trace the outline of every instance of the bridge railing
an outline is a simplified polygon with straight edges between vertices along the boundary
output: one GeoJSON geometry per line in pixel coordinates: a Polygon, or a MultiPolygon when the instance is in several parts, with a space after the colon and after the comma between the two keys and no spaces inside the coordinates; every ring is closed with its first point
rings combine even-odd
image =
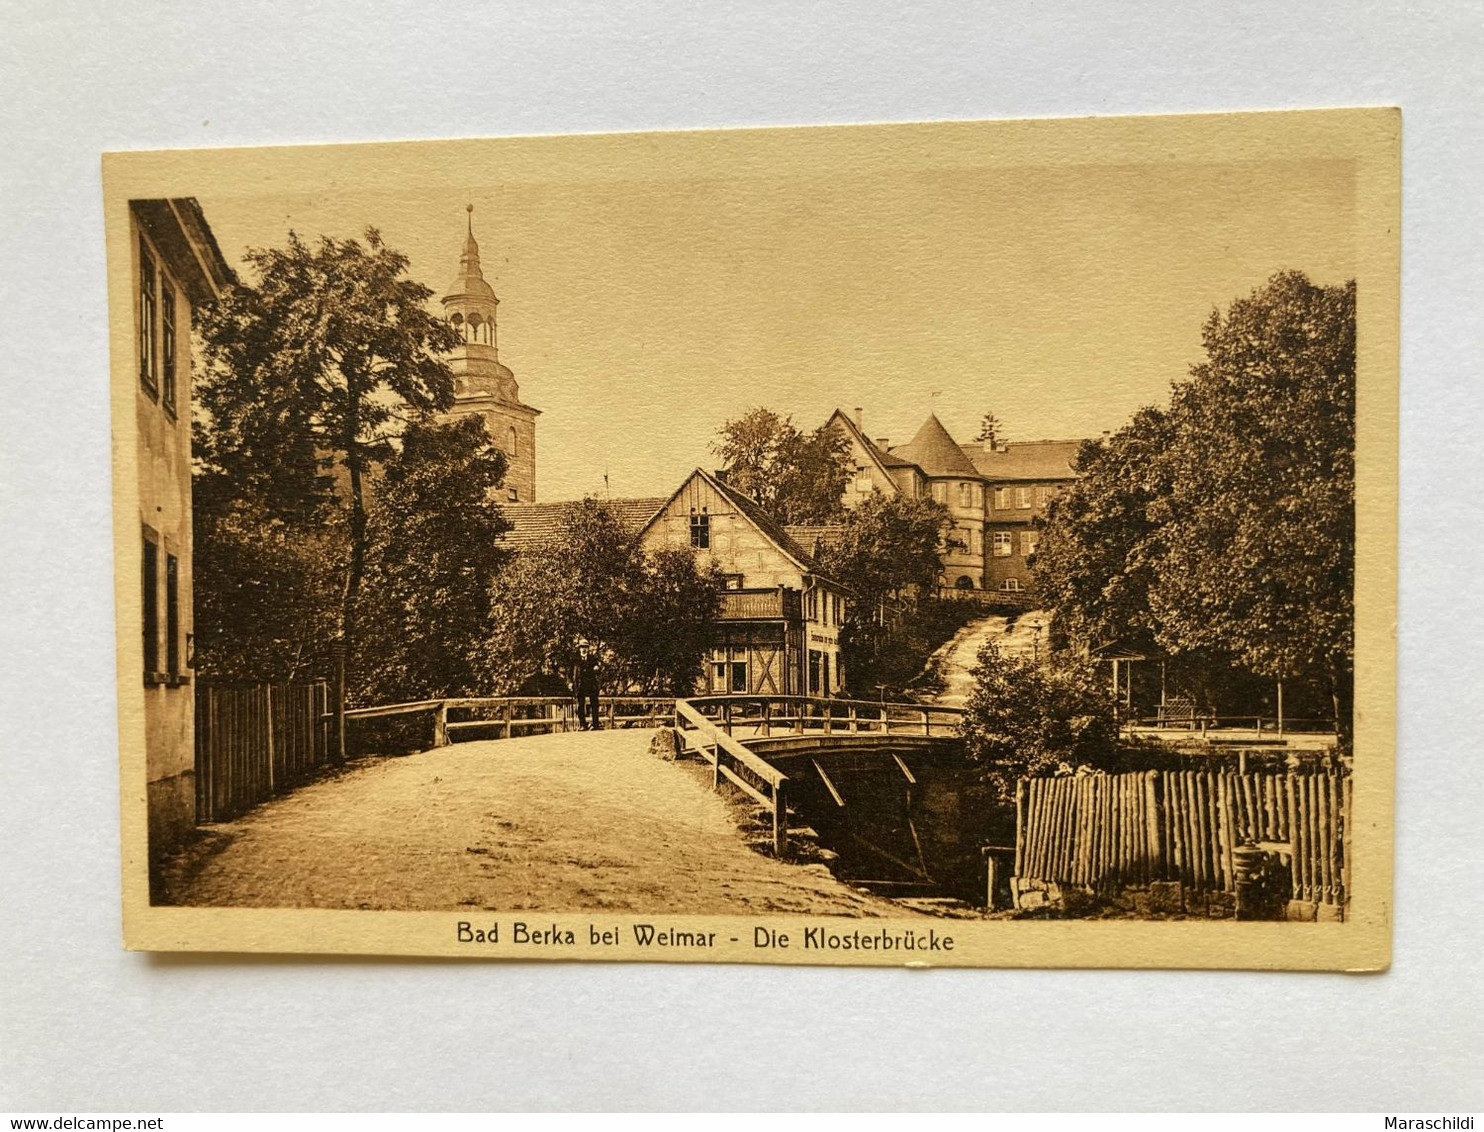
{"type": "Polygon", "coordinates": [[[813,733],[869,733],[929,736],[957,735],[962,721],[963,709],[936,705],[794,696],[729,695],[692,697],[685,701],[728,734],[750,737],[813,733]]]}
{"type": "Polygon", "coordinates": [[[675,700],[674,705],[675,725],[681,749],[697,752],[713,767],[713,788],[718,788],[724,778],[763,806],[771,816],[774,856],[783,857],[787,847],[787,776],[750,751],[695,705],[697,701],[675,700]]]}
{"type": "MultiPolygon", "coordinates": [[[[576,730],[579,726],[573,702],[569,697],[547,696],[517,697],[454,697],[350,709],[345,713],[348,721],[423,715],[428,717],[432,747],[447,746],[451,736],[474,731],[495,733],[500,739],[529,734],[549,734],[576,730]]],[[[606,728],[674,726],[676,701],[670,697],[620,696],[599,698],[600,723],[606,728]]]]}

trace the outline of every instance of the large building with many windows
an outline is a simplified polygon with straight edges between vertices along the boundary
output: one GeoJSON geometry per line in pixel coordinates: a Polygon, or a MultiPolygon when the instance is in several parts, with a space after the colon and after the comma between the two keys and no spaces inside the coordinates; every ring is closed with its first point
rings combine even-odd
{"type": "MultiPolygon", "coordinates": [[[[215,299],[234,278],[194,197],[130,201],[128,230],[133,318],[127,357],[120,342],[114,361],[131,369],[130,382],[115,384],[122,391],[132,387],[134,443],[117,436],[116,450],[136,455],[137,533],[127,540],[139,548],[139,625],[132,633],[120,632],[120,669],[141,672],[143,687],[142,722],[124,702],[121,726],[131,730],[142,723],[146,765],[150,852],[155,855],[172,848],[194,826],[196,809],[194,740],[191,461],[191,328],[194,308],[215,299]],[[129,641],[139,641],[137,655],[129,641]]],[[[132,517],[120,510],[119,522],[131,525],[132,517]]]]}
{"type": "Polygon", "coordinates": [[[959,444],[932,413],[907,443],[894,446],[887,437],[869,438],[858,408],[851,416],[838,409],[826,423],[846,437],[852,476],[843,499],[847,507],[854,507],[874,493],[933,499],[947,508],[949,518],[941,546],[941,585],[949,589],[993,592],[997,598],[1017,602],[1027,598],[1031,563],[1039,538],[1036,520],[1044,517],[1051,499],[1078,477],[1072,465],[1083,440],[1062,440],[959,444]]]}

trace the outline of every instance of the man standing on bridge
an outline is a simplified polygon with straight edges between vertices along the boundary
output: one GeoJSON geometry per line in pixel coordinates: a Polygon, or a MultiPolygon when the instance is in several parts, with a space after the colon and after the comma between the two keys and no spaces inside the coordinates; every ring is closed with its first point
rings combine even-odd
{"type": "Polygon", "coordinates": [[[583,644],[580,648],[575,683],[579,724],[582,730],[595,730],[600,728],[598,699],[599,695],[599,684],[595,659],[591,645],[583,644]]]}

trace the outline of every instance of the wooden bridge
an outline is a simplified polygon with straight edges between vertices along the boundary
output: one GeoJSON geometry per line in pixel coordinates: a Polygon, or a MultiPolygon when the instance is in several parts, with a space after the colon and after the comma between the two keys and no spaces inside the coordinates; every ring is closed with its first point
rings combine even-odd
{"type": "MultiPolygon", "coordinates": [[[[603,728],[666,727],[675,729],[680,752],[698,756],[711,765],[715,787],[726,781],[759,803],[771,818],[775,854],[786,852],[789,775],[816,775],[840,808],[846,801],[820,760],[825,756],[850,755],[853,770],[865,762],[898,769],[910,786],[917,780],[902,755],[941,755],[955,750],[963,710],[933,705],[793,696],[724,695],[687,698],[624,696],[599,698],[599,716],[603,728]]],[[[350,722],[421,716],[428,718],[427,743],[441,748],[459,736],[504,738],[579,730],[572,700],[564,697],[459,697],[350,709],[345,715],[350,722]]]]}

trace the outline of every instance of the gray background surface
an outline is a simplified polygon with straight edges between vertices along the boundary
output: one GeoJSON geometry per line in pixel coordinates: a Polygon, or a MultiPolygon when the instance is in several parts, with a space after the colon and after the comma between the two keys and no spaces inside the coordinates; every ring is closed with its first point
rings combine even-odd
{"type": "Polygon", "coordinates": [[[1484,9],[1476,4],[1102,4],[1038,5],[751,3],[732,7],[649,3],[453,5],[279,4],[115,5],[7,0],[0,8],[0,381],[0,571],[5,599],[0,669],[0,1110],[483,1109],[513,1107],[936,1107],[1010,1109],[1444,1109],[1481,1105],[1479,637],[1481,277],[1479,60],[1484,56],[1484,9]],[[1151,972],[917,972],[754,968],[152,958],[120,951],[105,312],[98,154],[115,149],[867,121],[1230,110],[1396,103],[1405,108],[1401,673],[1395,967],[1382,977],[1151,972]]]}

